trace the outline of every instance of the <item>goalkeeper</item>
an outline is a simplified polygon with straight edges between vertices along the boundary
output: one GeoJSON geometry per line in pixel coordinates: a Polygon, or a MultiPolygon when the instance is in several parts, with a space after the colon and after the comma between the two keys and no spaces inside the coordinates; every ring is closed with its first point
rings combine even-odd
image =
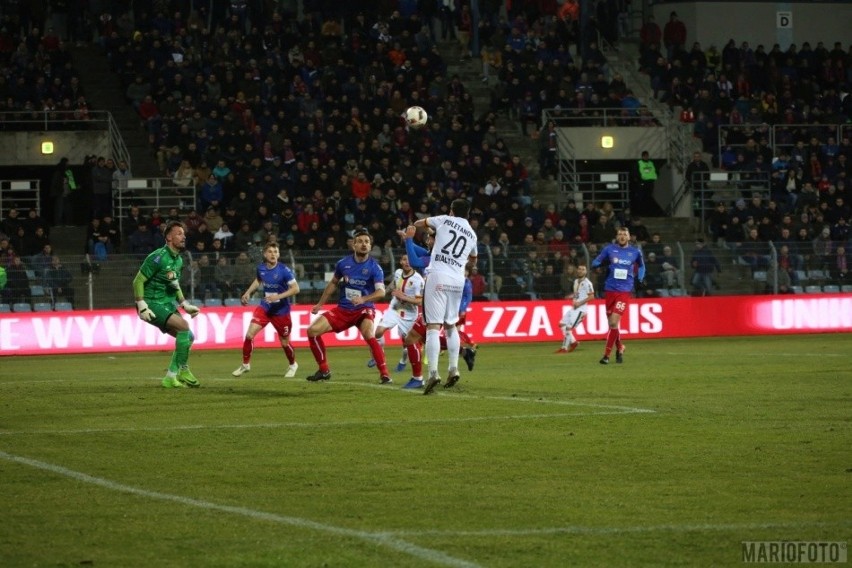
{"type": "Polygon", "coordinates": [[[144,261],[133,281],[133,288],[138,315],[142,320],[175,337],[176,343],[166,376],[162,379],[162,387],[170,388],[198,387],[199,383],[190,370],[188,364],[189,353],[194,337],[186,320],[178,314],[176,303],[189,315],[194,318],[201,310],[186,300],[180,286],[180,279],[183,262],[181,255],[185,248],[186,242],[185,226],[181,222],[173,221],[167,224],[164,231],[165,245],[149,254],[144,261]]]}

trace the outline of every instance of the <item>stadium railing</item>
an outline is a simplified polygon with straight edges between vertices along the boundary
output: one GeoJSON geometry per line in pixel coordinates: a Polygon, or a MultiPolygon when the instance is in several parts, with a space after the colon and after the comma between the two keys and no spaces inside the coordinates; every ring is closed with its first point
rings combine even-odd
{"type": "MultiPolygon", "coordinates": [[[[73,271],[74,309],[133,308],[134,302],[131,283],[143,260],[142,255],[116,254],[101,262],[94,262],[87,256],[65,254],[63,258],[67,267],[81,267],[73,271]]],[[[537,279],[547,263],[559,264],[552,253],[530,254],[532,247],[512,246],[504,257],[495,257],[488,246],[480,249],[477,265],[479,272],[485,276],[488,287],[487,297],[492,300],[507,299],[506,294],[523,299],[538,299],[540,294],[536,287],[537,279]],[[513,277],[518,285],[501,289],[513,277]]],[[[772,294],[783,292],[782,280],[777,271],[777,246],[767,243],[766,265],[755,269],[743,262],[734,246],[729,243],[708,243],[720,264],[723,273],[715,275],[718,295],[772,294]]],[[[234,262],[239,254],[234,252],[222,253],[233,273],[230,290],[215,281],[213,287],[206,287],[198,266],[198,254],[185,253],[181,285],[186,297],[203,305],[236,305],[240,296],[254,277],[257,264],[261,261],[260,250],[256,248],[248,252],[249,258],[239,266],[234,262]]],[[[316,251],[283,251],[281,260],[295,272],[301,291],[294,301],[300,304],[314,303],[318,300],[338,261],[349,253],[343,249],[316,251]]],[[[850,292],[849,283],[835,280],[824,259],[808,255],[804,260],[797,284],[788,288],[795,292],[814,285],[822,291],[837,285],[842,293],[850,292]]],[[[692,294],[691,282],[693,271],[690,265],[695,243],[671,242],[680,264],[680,286],[665,291],[672,297],[692,294]]],[[[386,283],[390,283],[404,249],[390,247],[375,249],[373,254],[385,270],[386,283]]],[[[602,245],[572,245],[569,262],[575,264],[581,261],[589,265],[602,245]]],[[[17,312],[36,303],[50,303],[53,310],[64,311],[72,307],[66,302],[46,295],[8,308],[17,312]]],[[[590,276],[601,294],[604,274],[591,271],[590,276]]],[[[563,277],[563,293],[569,284],[563,277]]],[[[561,268],[556,268],[555,273],[561,277],[561,268]]]]}

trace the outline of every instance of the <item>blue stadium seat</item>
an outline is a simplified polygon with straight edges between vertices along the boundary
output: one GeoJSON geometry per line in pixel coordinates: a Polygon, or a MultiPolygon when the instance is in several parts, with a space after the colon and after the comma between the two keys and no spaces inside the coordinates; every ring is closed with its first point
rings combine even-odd
{"type": "Polygon", "coordinates": [[[678,288],[674,288],[669,291],[672,298],[673,297],[680,297],[684,296],[684,291],[678,288]]]}
{"type": "Polygon", "coordinates": [[[4,303],[0,303],[0,313],[7,313],[11,312],[11,308],[10,304],[4,303]]]}
{"type": "Polygon", "coordinates": [[[849,293],[852,292],[852,285],[844,285],[842,286],[841,287],[841,292],[845,293],[849,293]]]}
{"type": "Polygon", "coordinates": [[[236,307],[241,306],[241,300],[238,298],[226,298],[224,301],[224,306],[229,307],[236,307]]]}
{"type": "Polygon", "coordinates": [[[73,311],[73,305],[69,302],[56,302],[54,306],[54,310],[58,312],[63,311],[73,311]]]}
{"type": "Polygon", "coordinates": [[[814,294],[818,293],[822,293],[822,289],[820,286],[816,285],[809,285],[804,287],[804,289],[805,293],[814,294]]]}
{"type": "Polygon", "coordinates": [[[662,288],[660,289],[656,289],[655,294],[659,297],[670,297],[670,294],[668,289],[662,288]]]}
{"type": "Polygon", "coordinates": [[[253,297],[249,299],[248,304],[248,305],[252,306],[256,306],[260,304],[261,301],[260,298],[253,297]]]}
{"type": "Polygon", "coordinates": [[[753,274],[753,278],[755,281],[762,282],[766,282],[767,280],[767,272],[765,271],[755,271],[753,274]]]}
{"type": "Polygon", "coordinates": [[[38,312],[48,312],[53,310],[51,303],[47,302],[35,302],[33,305],[33,311],[38,312]]]}
{"type": "Polygon", "coordinates": [[[808,280],[826,280],[827,276],[824,270],[810,270],[808,273],[808,280]]]}
{"type": "Polygon", "coordinates": [[[12,304],[12,312],[32,312],[32,307],[29,303],[23,302],[19,302],[12,304]]]}
{"type": "Polygon", "coordinates": [[[44,287],[40,285],[30,285],[30,292],[33,297],[42,297],[46,295],[46,292],[44,287]]]}
{"type": "Polygon", "coordinates": [[[804,293],[803,287],[801,286],[791,286],[791,291],[795,294],[800,294],[804,293]]]}
{"type": "Polygon", "coordinates": [[[218,298],[209,298],[204,301],[204,306],[207,307],[221,307],[222,305],[222,301],[218,298]]]}
{"type": "Polygon", "coordinates": [[[840,287],[837,285],[827,285],[823,286],[822,291],[826,293],[840,293],[840,287]]]}
{"type": "Polygon", "coordinates": [[[27,269],[25,270],[28,280],[32,281],[36,280],[35,270],[27,269]]]}

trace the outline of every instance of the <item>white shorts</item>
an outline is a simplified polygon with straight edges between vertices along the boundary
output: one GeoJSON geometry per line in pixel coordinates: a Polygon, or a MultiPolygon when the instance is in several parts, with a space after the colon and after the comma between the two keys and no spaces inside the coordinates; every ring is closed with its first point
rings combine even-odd
{"type": "Polygon", "coordinates": [[[567,327],[572,329],[578,325],[582,322],[586,315],[586,311],[578,309],[572,308],[565,312],[560,323],[561,326],[567,327]]]}
{"type": "Polygon", "coordinates": [[[391,310],[389,309],[383,313],[382,321],[378,325],[386,329],[398,328],[400,336],[404,338],[411,329],[416,321],[416,319],[406,319],[402,318],[398,310],[391,310]]]}
{"type": "Polygon", "coordinates": [[[459,318],[459,308],[461,303],[464,284],[464,280],[440,273],[432,273],[426,280],[424,295],[424,319],[427,324],[455,324],[459,318]]]}

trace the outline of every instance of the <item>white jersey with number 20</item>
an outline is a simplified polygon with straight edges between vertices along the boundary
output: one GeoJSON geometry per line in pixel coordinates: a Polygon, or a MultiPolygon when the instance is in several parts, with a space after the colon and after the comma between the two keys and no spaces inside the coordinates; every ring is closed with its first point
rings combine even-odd
{"type": "Polygon", "coordinates": [[[465,268],[470,256],[476,256],[477,246],[477,238],[467,219],[445,215],[441,215],[428,218],[427,224],[436,231],[429,267],[430,277],[437,274],[455,276],[461,284],[465,277],[465,268]]]}

